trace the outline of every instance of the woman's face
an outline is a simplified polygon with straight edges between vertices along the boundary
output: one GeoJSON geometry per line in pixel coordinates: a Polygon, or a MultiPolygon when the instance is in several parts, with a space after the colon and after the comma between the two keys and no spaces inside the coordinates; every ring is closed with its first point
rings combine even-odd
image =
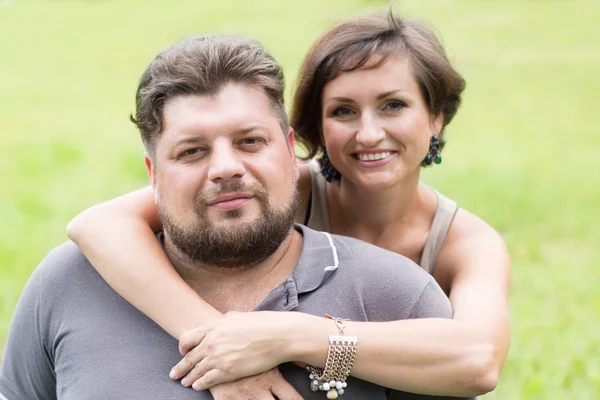
{"type": "Polygon", "coordinates": [[[336,78],[325,85],[322,96],[322,110],[324,142],[331,162],[344,178],[365,189],[385,189],[419,173],[420,164],[427,154],[431,136],[439,134],[444,120],[442,114],[436,117],[431,115],[424,101],[407,57],[391,57],[375,69],[369,68],[378,61],[375,55],[364,67],[354,71],[341,73],[336,78]]]}

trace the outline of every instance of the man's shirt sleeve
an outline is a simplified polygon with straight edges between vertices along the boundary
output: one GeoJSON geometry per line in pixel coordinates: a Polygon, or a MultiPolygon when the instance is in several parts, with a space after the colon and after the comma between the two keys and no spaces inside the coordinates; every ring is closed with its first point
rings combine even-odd
{"type": "Polygon", "coordinates": [[[45,335],[49,327],[48,315],[43,309],[42,286],[43,262],[31,276],[22,293],[14,313],[4,351],[4,357],[0,369],[0,394],[8,400],[56,400],[56,379],[53,364],[53,351],[48,347],[45,335]]]}
{"type": "Polygon", "coordinates": [[[445,294],[432,277],[429,282],[422,291],[417,301],[414,305],[408,317],[409,319],[422,318],[452,318],[453,313],[451,304],[445,294]]]}

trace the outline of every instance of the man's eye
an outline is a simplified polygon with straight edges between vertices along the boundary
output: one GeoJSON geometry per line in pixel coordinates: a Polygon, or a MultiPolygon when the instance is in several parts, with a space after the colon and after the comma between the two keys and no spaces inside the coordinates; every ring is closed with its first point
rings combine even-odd
{"type": "Polygon", "coordinates": [[[245,151],[257,151],[261,149],[262,149],[265,144],[266,143],[264,139],[259,137],[247,137],[249,138],[244,138],[239,141],[237,145],[238,148],[245,151]]]}
{"type": "Polygon", "coordinates": [[[192,156],[197,154],[203,150],[200,148],[191,148],[183,151],[179,154],[178,158],[182,158],[192,156]]]}
{"type": "Polygon", "coordinates": [[[349,115],[353,113],[351,109],[347,107],[339,107],[335,109],[332,114],[334,116],[345,116],[349,115]]]}
{"type": "Polygon", "coordinates": [[[254,145],[259,144],[263,142],[263,140],[259,138],[244,138],[241,142],[241,144],[248,145],[254,145]]]}
{"type": "Polygon", "coordinates": [[[394,100],[389,102],[388,102],[384,108],[384,110],[389,110],[394,111],[399,110],[407,106],[406,105],[405,103],[401,101],[394,100]]]}

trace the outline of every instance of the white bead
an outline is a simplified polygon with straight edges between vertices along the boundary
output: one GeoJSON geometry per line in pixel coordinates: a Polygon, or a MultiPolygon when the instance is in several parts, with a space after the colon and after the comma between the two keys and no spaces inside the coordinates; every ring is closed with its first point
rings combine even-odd
{"type": "Polygon", "coordinates": [[[342,382],[336,382],[335,386],[338,391],[343,388],[343,386],[342,382]]]}
{"type": "Polygon", "coordinates": [[[343,388],[346,388],[347,386],[347,382],[343,382],[342,385],[343,388]]]}
{"type": "Polygon", "coordinates": [[[314,374],[311,373],[309,376],[310,379],[312,380],[316,378],[314,375],[314,374]]]}
{"type": "Polygon", "coordinates": [[[343,395],[344,393],[344,389],[338,389],[338,393],[339,395],[343,395]]]}
{"type": "Polygon", "coordinates": [[[323,390],[325,391],[329,391],[330,389],[330,384],[326,382],[326,383],[323,384],[322,387],[323,385],[323,390]]]}
{"type": "Polygon", "coordinates": [[[336,381],[334,380],[332,380],[330,382],[329,381],[330,387],[335,387],[336,383],[336,381]]]}

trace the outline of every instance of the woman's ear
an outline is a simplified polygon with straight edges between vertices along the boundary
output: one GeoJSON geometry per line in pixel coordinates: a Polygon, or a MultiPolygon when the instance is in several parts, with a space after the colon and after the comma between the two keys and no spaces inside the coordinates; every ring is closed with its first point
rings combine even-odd
{"type": "Polygon", "coordinates": [[[433,134],[433,135],[438,136],[441,132],[444,125],[444,116],[445,118],[443,111],[441,111],[432,119],[431,123],[431,127],[433,134]]]}

